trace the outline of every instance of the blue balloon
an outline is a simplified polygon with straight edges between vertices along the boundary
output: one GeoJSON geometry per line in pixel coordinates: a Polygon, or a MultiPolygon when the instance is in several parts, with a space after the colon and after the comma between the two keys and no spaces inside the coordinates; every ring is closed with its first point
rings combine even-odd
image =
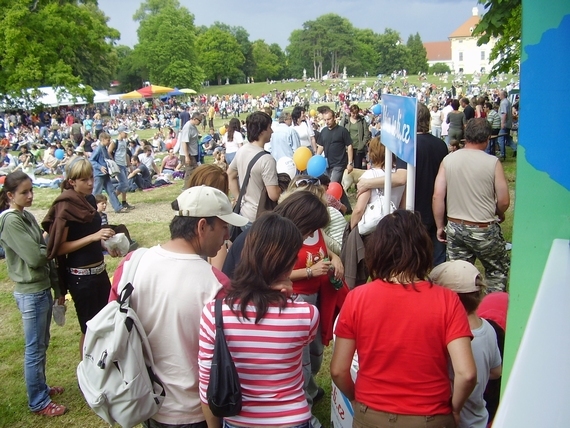
{"type": "Polygon", "coordinates": [[[380,115],[382,111],[381,105],[380,104],[376,104],[372,106],[371,110],[374,114],[375,115],[380,115]]]}
{"type": "Polygon", "coordinates": [[[307,174],[314,177],[318,177],[325,173],[326,169],[326,161],[324,157],[319,155],[315,155],[308,161],[307,168],[307,174]]]}
{"type": "Polygon", "coordinates": [[[65,153],[63,149],[56,149],[54,155],[58,160],[60,160],[64,159],[64,157],[65,153]]]}

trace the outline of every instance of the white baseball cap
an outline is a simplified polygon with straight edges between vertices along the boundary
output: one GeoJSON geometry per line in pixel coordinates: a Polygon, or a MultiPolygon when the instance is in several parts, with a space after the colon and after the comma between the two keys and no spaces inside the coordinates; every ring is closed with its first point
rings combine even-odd
{"type": "Polygon", "coordinates": [[[177,216],[185,216],[198,218],[217,217],[229,224],[238,227],[245,226],[250,220],[233,212],[231,204],[227,196],[221,191],[215,188],[203,185],[189,188],[182,192],[177,198],[178,206],[177,216]]]}
{"type": "Polygon", "coordinates": [[[477,280],[480,279],[481,275],[478,269],[472,264],[463,260],[455,260],[451,261],[445,262],[437,266],[431,271],[430,276],[435,283],[450,289],[458,293],[466,293],[477,292],[481,290],[477,280]]]}

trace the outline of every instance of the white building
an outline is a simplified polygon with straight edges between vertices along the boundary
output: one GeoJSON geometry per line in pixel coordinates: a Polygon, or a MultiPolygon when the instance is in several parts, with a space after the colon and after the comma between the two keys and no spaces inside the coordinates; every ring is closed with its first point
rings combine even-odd
{"type": "Polygon", "coordinates": [[[460,72],[467,74],[472,74],[477,72],[488,73],[491,69],[495,62],[489,62],[490,53],[496,42],[493,38],[485,45],[477,46],[478,37],[472,36],[473,31],[480,20],[478,8],[474,7],[472,10],[472,16],[452,33],[449,37],[451,44],[451,68],[455,73],[460,72]]]}
{"type": "Polygon", "coordinates": [[[448,65],[451,70],[453,70],[453,66],[451,46],[451,42],[448,40],[444,41],[430,42],[423,43],[427,53],[428,66],[432,66],[438,63],[442,63],[448,65]]]}

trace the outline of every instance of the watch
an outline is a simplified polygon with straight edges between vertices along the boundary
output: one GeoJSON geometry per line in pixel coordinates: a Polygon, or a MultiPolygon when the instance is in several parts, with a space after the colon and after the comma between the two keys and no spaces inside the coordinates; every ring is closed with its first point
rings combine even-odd
{"type": "Polygon", "coordinates": [[[349,162],[348,165],[353,166],[353,162],[349,162]]]}

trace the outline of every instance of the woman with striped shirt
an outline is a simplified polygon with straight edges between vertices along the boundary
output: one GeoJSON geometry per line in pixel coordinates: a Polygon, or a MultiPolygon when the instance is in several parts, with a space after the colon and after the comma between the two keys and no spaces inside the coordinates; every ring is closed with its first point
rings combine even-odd
{"type": "MultiPolygon", "coordinates": [[[[236,416],[223,419],[224,427],[310,427],[311,414],[303,389],[302,353],[304,348],[316,335],[319,318],[318,310],[311,304],[295,300],[290,276],[303,240],[300,232],[293,222],[274,213],[266,213],[255,222],[246,237],[240,263],[236,268],[230,289],[222,307],[225,337],[240,379],[243,404],[241,412],[236,416]]],[[[215,342],[215,325],[214,302],[209,302],[203,311],[200,329],[200,349],[199,353],[200,389],[203,410],[209,426],[215,425],[215,418],[209,410],[206,397],[215,342]]]]}

